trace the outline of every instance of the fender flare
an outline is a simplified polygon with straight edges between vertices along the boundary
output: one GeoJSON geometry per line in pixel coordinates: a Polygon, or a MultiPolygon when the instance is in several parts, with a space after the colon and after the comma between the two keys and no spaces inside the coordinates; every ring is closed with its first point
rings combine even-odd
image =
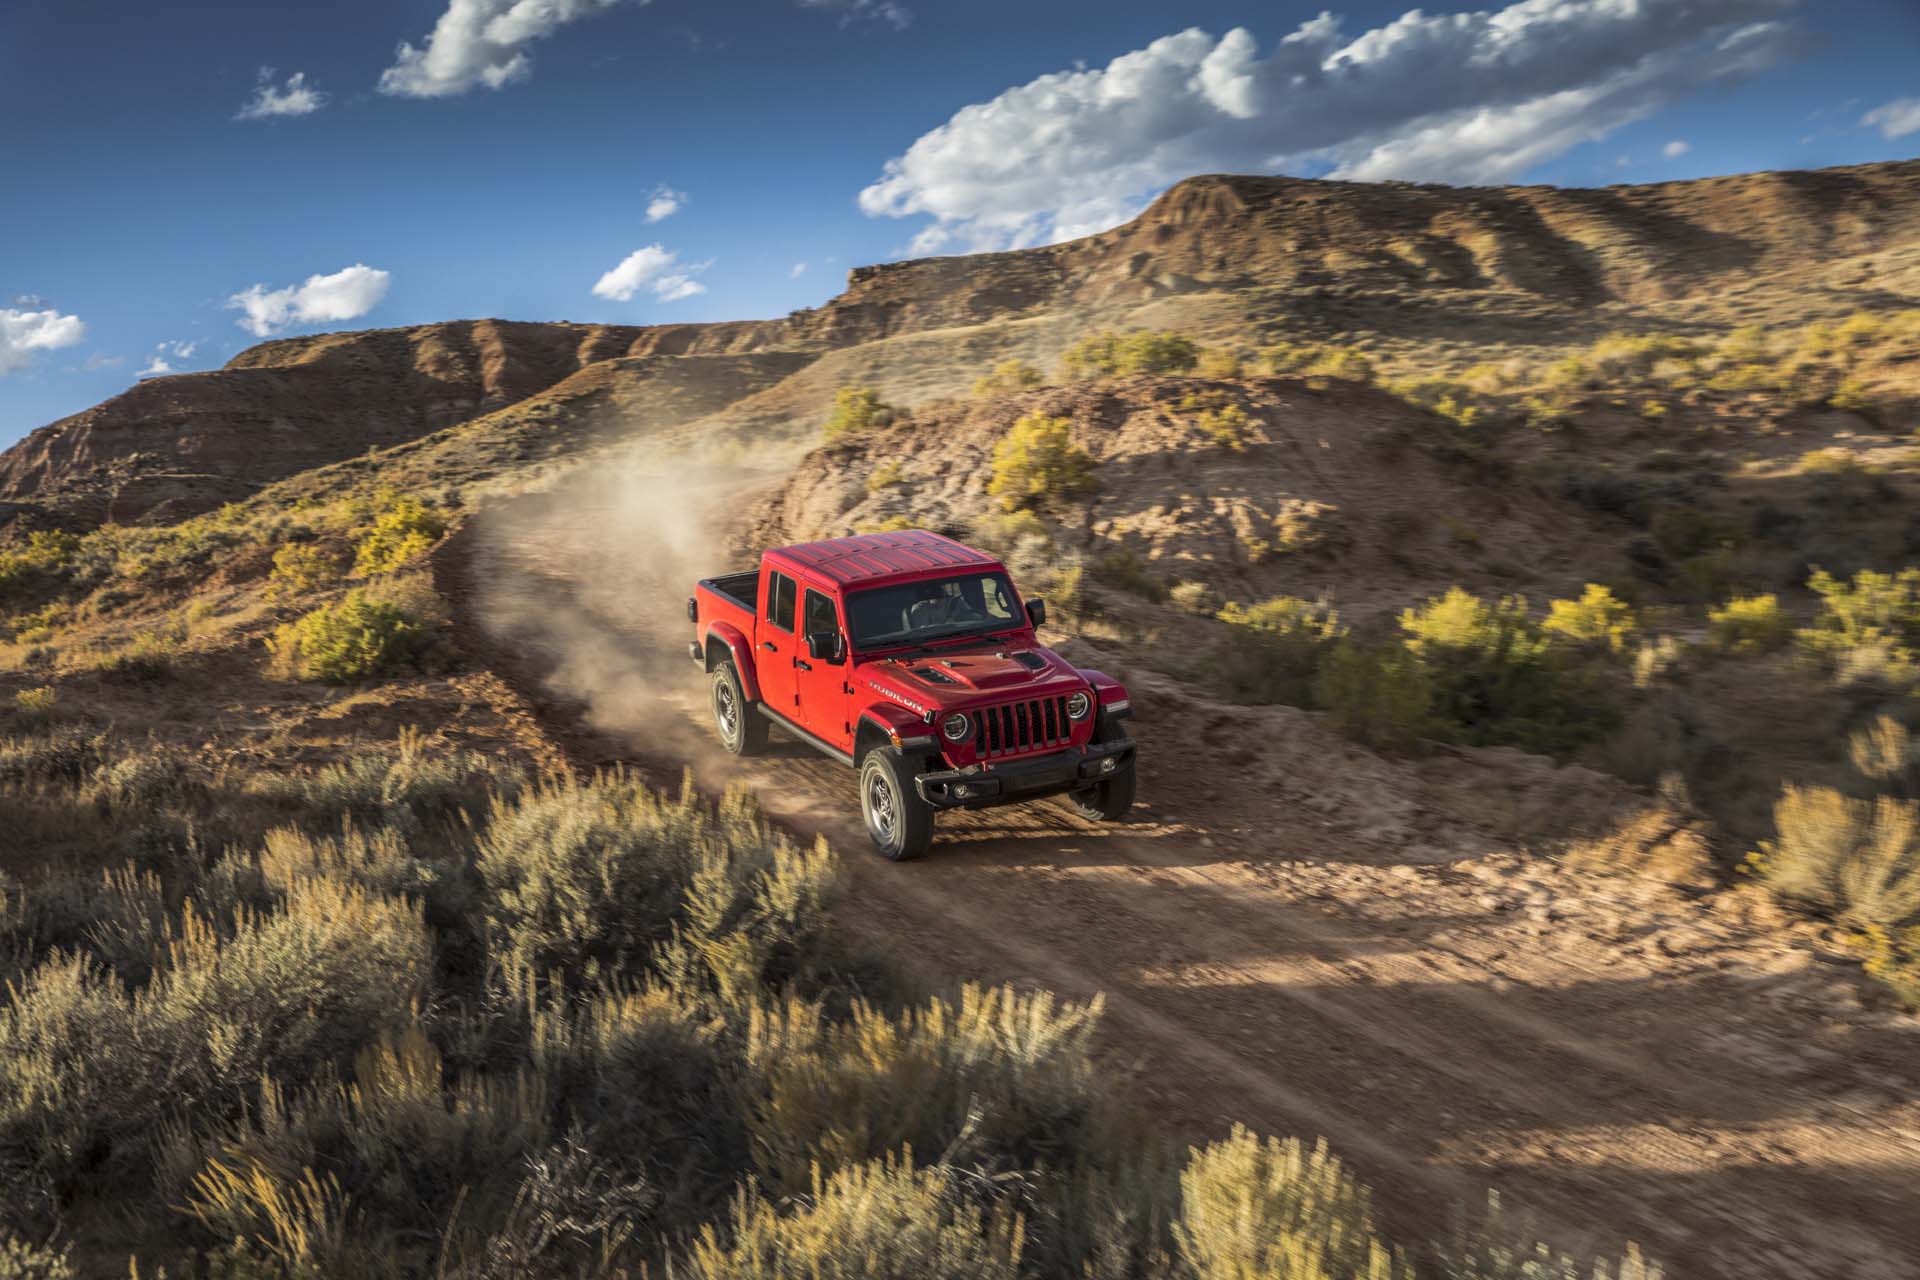
{"type": "Polygon", "coordinates": [[[1098,670],[1076,668],[1077,673],[1088,681],[1094,692],[1100,720],[1104,723],[1127,718],[1133,714],[1130,697],[1127,688],[1117,680],[1098,670]]]}
{"type": "Polygon", "coordinates": [[[855,722],[855,756],[859,758],[863,739],[870,741],[875,736],[898,748],[907,756],[928,755],[934,753],[938,746],[934,728],[902,707],[889,702],[876,702],[862,709],[855,722]]]}
{"type": "Polygon", "coordinates": [[[757,674],[752,657],[752,649],[745,636],[735,625],[722,621],[710,623],[708,631],[707,660],[709,672],[715,663],[713,647],[716,642],[725,646],[741,683],[744,696],[751,702],[759,702],[761,698],[757,682],[757,674]]]}

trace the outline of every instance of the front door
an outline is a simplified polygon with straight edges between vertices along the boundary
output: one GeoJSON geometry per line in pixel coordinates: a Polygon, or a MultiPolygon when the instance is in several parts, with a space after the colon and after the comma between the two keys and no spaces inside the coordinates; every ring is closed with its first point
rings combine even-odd
{"type": "Polygon", "coordinates": [[[815,736],[842,750],[850,750],[853,740],[852,728],[847,722],[851,696],[847,692],[848,649],[832,597],[808,586],[804,591],[801,634],[795,667],[798,700],[804,719],[799,723],[815,736]],[[810,657],[806,637],[829,634],[839,638],[840,659],[810,657]]]}
{"type": "Polygon", "coordinates": [[[789,721],[796,721],[796,657],[804,657],[804,646],[796,632],[796,582],[791,576],[771,569],[761,575],[764,583],[755,662],[761,697],[766,707],[789,721]]]}

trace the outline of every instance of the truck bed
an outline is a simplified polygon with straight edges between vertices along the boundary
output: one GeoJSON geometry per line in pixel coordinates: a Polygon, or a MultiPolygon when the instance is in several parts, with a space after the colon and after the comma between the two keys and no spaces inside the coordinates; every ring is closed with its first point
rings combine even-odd
{"type": "Polygon", "coordinates": [[[708,589],[743,609],[751,616],[757,607],[759,569],[724,575],[701,580],[698,585],[708,589]]]}

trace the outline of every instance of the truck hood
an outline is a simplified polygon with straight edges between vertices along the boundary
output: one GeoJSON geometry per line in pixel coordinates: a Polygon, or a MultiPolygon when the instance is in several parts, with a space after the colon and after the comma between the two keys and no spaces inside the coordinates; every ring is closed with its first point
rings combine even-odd
{"type": "Polygon", "coordinates": [[[1043,647],[961,649],[905,659],[884,659],[864,664],[862,673],[869,681],[888,684],[930,702],[940,702],[944,697],[1014,691],[1068,677],[1078,680],[1072,667],[1043,647]]]}

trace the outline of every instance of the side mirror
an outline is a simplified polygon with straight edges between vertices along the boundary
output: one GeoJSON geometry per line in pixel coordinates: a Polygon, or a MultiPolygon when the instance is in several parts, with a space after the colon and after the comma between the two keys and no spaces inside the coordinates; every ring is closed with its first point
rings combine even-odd
{"type": "Polygon", "coordinates": [[[841,661],[844,655],[844,642],[841,633],[835,631],[810,633],[806,638],[810,657],[816,660],[835,662],[841,661]]]}
{"type": "Polygon", "coordinates": [[[1025,611],[1030,624],[1036,629],[1045,624],[1047,617],[1047,611],[1045,601],[1039,597],[1025,601],[1025,611]]]}

